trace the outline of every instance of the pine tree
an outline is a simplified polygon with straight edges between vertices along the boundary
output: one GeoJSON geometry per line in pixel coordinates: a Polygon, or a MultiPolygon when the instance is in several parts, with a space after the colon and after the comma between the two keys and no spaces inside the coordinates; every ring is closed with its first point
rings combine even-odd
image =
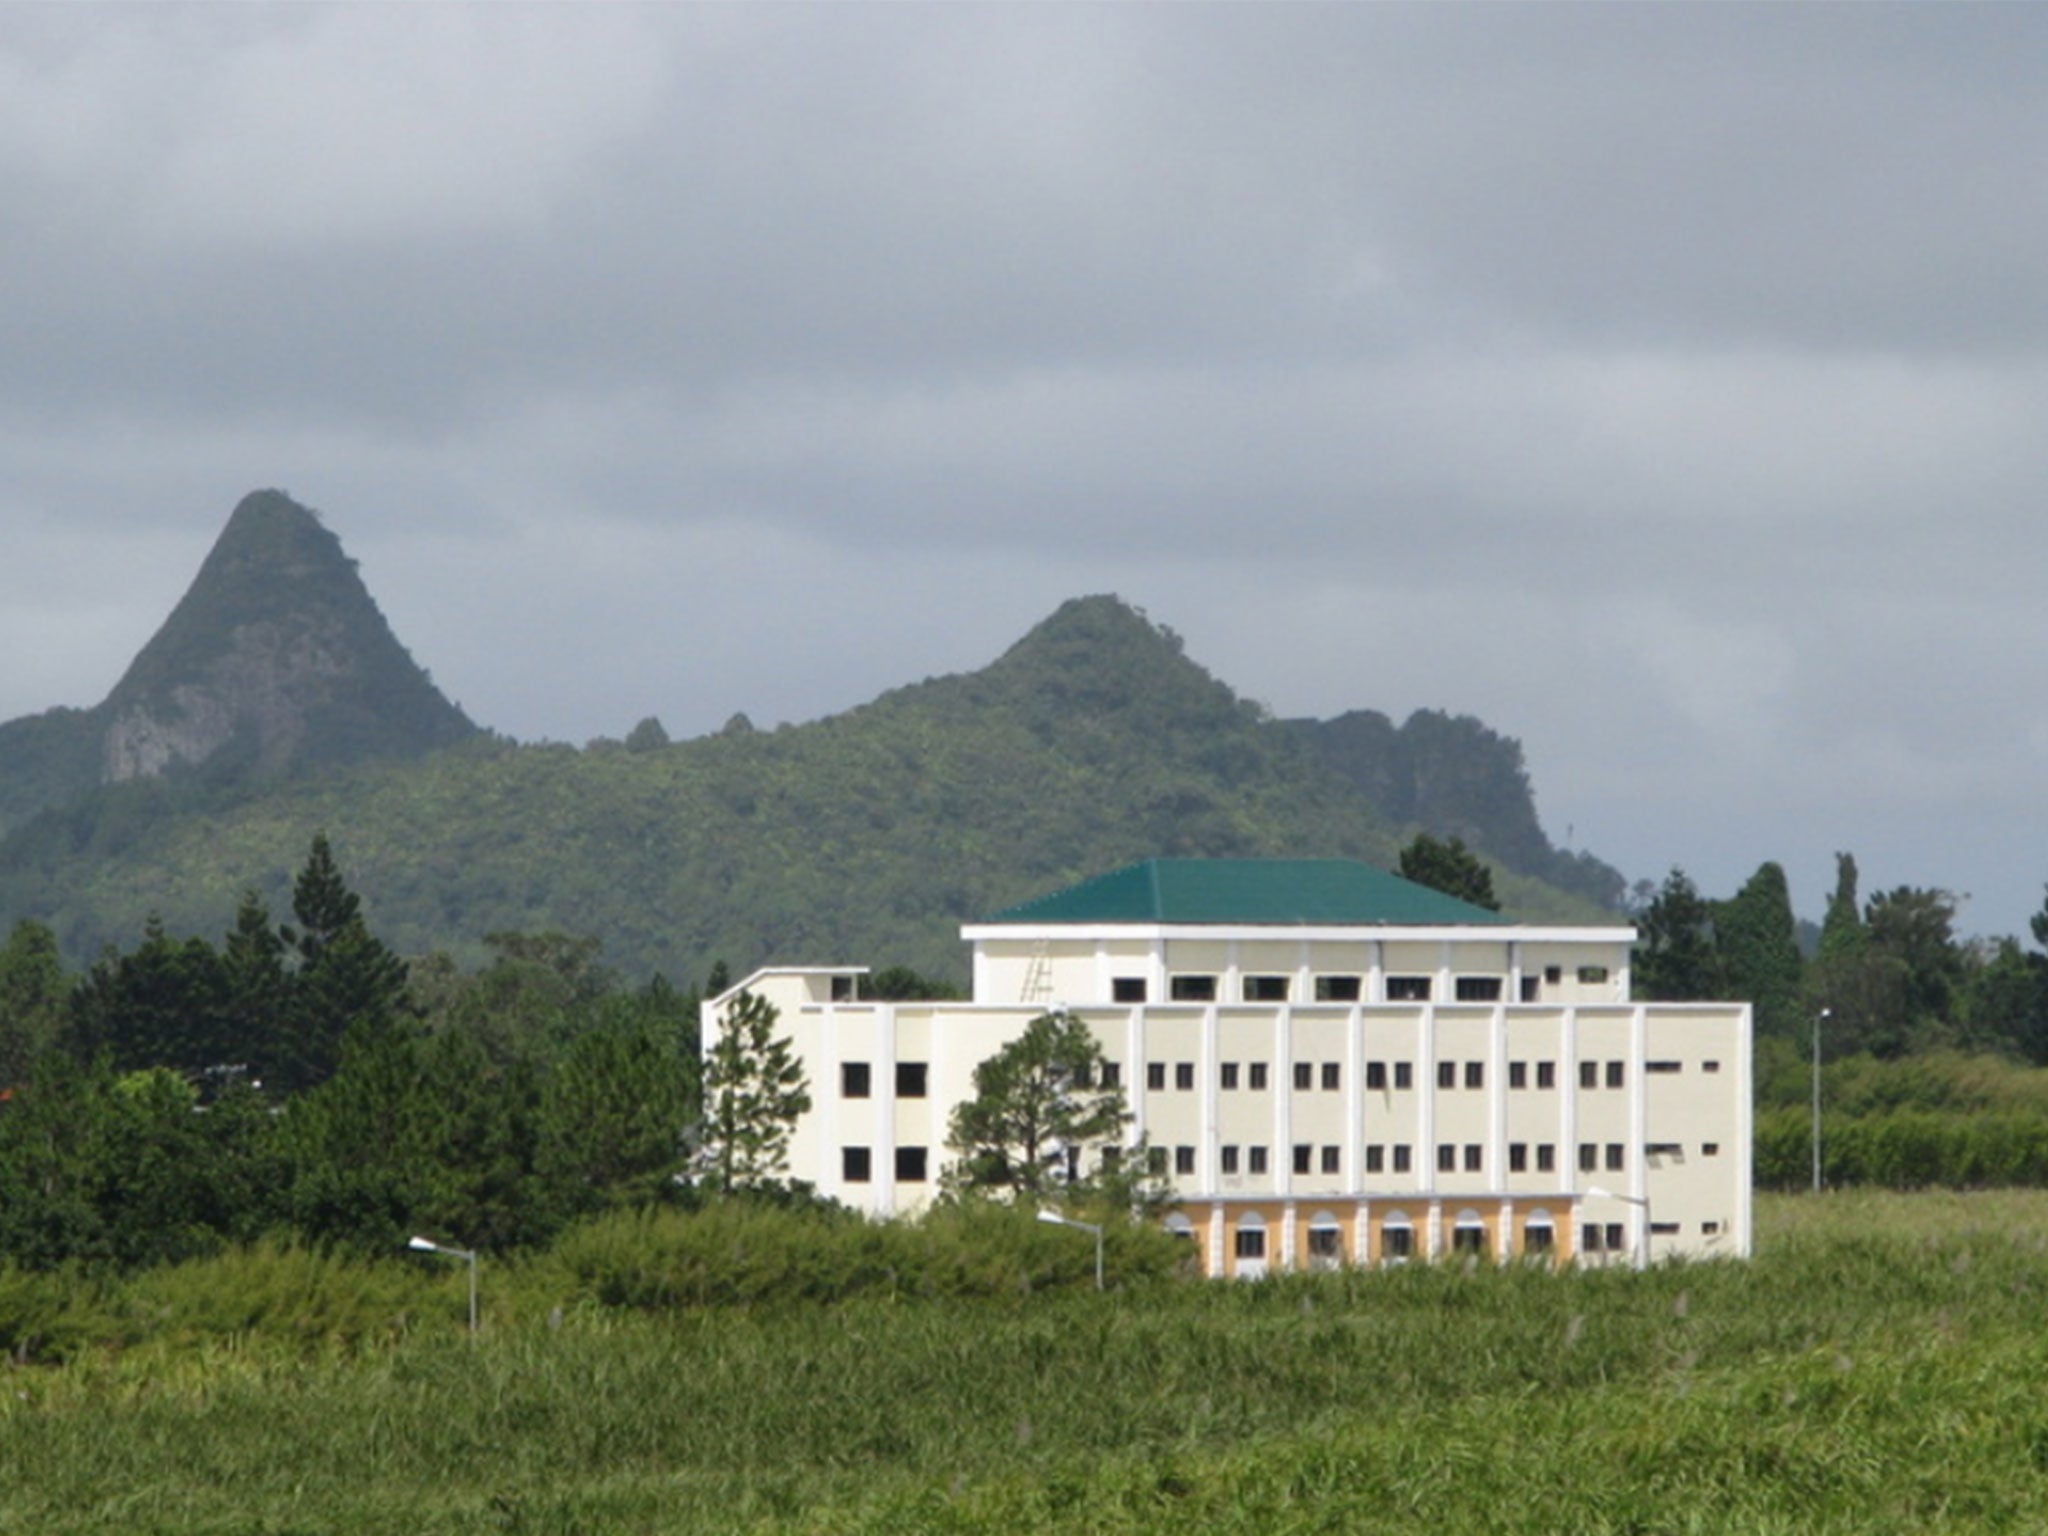
{"type": "Polygon", "coordinates": [[[974,1096],[954,1109],[946,1147],[959,1159],[948,1171],[945,1180],[952,1190],[999,1192],[1036,1202],[1099,1175],[1123,1172],[1122,1132],[1131,1119],[1120,1087],[1103,1086],[1102,1051],[1084,1022],[1067,1014],[1047,1013],[1031,1021],[1024,1033],[974,1069],[974,1096]]]}
{"type": "Polygon", "coordinates": [[[785,1168],[790,1137],[796,1121],[812,1104],[804,1071],[787,1038],[774,1038],[779,1012],[771,1003],[751,992],[742,992],[728,1005],[704,1069],[705,1118],[695,1164],[706,1183],[722,1195],[764,1185],[779,1178],[785,1168]]]}

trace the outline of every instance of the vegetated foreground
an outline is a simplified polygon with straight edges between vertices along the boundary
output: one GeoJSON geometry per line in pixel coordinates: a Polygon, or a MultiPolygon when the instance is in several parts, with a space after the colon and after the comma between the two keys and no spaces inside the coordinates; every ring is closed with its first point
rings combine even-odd
{"type": "MultiPolygon", "coordinates": [[[[433,1286],[432,1305],[398,1340],[312,1348],[261,1331],[206,1341],[164,1333],[119,1352],[88,1350],[66,1365],[14,1368],[0,1397],[0,1531],[103,1531],[1372,1531],[1627,1532],[2037,1530],[2048,1526],[2048,1194],[1766,1197],[1755,1263],[1567,1273],[1457,1266],[1286,1278],[1258,1284],[1155,1283],[1099,1296],[1083,1286],[988,1299],[625,1308],[587,1297],[556,1310],[543,1271],[485,1267],[485,1336],[472,1346],[461,1332],[461,1272],[319,1260],[290,1282],[310,1294],[350,1282],[372,1312],[408,1287],[433,1286]]],[[[179,1281],[149,1292],[169,1317],[179,1281]]]]}

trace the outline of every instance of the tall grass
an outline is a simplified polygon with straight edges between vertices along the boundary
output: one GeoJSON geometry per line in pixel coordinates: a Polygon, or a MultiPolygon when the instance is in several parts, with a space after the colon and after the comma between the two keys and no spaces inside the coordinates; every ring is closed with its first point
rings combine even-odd
{"type": "MultiPolygon", "coordinates": [[[[594,1227],[583,1259],[484,1274],[499,1295],[479,1345],[464,1339],[448,1275],[394,1268],[329,1335],[226,1308],[220,1334],[167,1333],[50,1368],[12,1370],[0,1384],[0,1530],[329,1531],[1284,1531],[1440,1528],[1511,1532],[2026,1530],[2048,1528],[2048,1346],[2037,1323],[2048,1298],[2048,1197],[1854,1197],[1763,1201],[1758,1260],[1621,1272],[1450,1266],[1281,1278],[1253,1285],[1140,1283],[1099,1296],[1085,1283],[982,1285],[972,1294],[834,1279],[813,1301],[739,1293],[718,1304],[642,1289],[609,1303],[596,1287],[677,1234],[594,1227]]],[[[266,1256],[277,1318],[319,1316],[334,1276],[302,1256],[266,1256]]],[[[156,1294],[183,1316],[201,1316],[198,1268],[156,1294]]],[[[772,1242],[738,1220],[709,1249],[772,1242]]]]}

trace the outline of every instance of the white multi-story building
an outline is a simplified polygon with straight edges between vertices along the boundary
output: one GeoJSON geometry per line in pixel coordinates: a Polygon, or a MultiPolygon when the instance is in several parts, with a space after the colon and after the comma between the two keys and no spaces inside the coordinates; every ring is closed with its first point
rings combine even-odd
{"type": "Polygon", "coordinates": [[[1168,1224],[1191,1238],[1212,1276],[1469,1253],[1603,1262],[1746,1255],[1751,1247],[1751,1019],[1749,1004],[1630,1001],[1631,928],[1526,926],[1359,863],[1335,860],[1155,860],[1127,867],[963,928],[973,958],[971,1002],[860,1001],[862,967],[764,968],[704,1009],[707,1047],[730,998],[744,988],[772,1002],[808,1071],[814,1104],[793,1132],[789,1175],[875,1216],[916,1213],[936,1192],[953,1105],[972,1095],[972,1072],[1046,1011],[1065,1011],[1090,1026],[1155,1158],[1163,1154],[1179,1202],[1168,1224]]]}

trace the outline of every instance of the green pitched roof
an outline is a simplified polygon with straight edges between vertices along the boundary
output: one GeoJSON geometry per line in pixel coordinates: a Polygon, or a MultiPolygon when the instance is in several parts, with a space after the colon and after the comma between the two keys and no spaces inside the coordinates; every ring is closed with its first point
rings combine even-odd
{"type": "Polygon", "coordinates": [[[995,923],[1096,923],[1381,926],[1501,925],[1510,921],[1502,915],[1357,861],[1328,859],[1155,859],[1129,865],[1063,890],[1003,910],[988,920],[995,923]]]}

